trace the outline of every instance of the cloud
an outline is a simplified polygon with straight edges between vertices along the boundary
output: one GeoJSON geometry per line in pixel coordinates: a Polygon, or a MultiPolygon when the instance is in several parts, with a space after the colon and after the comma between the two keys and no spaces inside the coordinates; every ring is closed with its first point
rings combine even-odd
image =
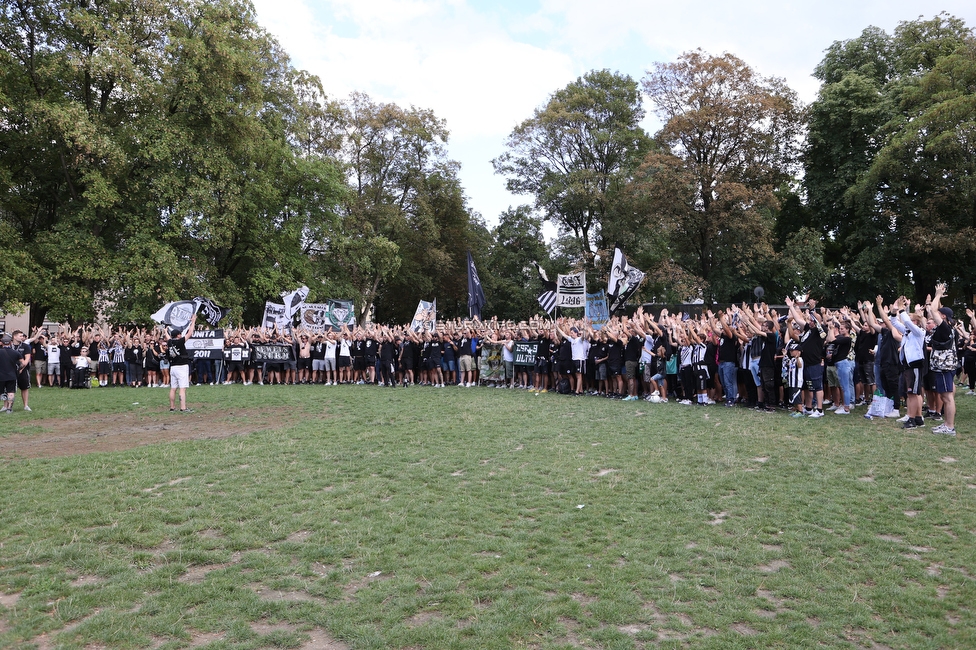
{"type": "MultiPolygon", "coordinates": [[[[784,77],[806,103],[815,99],[819,84],[810,74],[831,42],[855,37],[872,24],[891,32],[899,21],[935,14],[928,0],[825,0],[820,3],[755,0],[743,3],[709,0],[692,5],[660,0],[605,0],[597,6],[590,0],[539,0],[538,5],[517,0],[254,0],[259,20],[282,44],[297,66],[319,76],[328,94],[342,99],[356,89],[378,100],[432,109],[451,129],[450,155],[462,163],[461,179],[474,207],[492,224],[503,209],[529,201],[506,193],[503,179],[494,175],[489,161],[503,152],[505,136],[553,93],[590,69],[612,68],[638,79],[656,62],[673,61],[681,52],[701,48],[710,54],[734,53],[764,76],[784,77]]],[[[976,5],[970,0],[942,0],[942,8],[976,25],[976,5]]],[[[650,110],[646,129],[658,128],[650,110]]]]}
{"type": "Polygon", "coordinates": [[[273,0],[257,0],[258,18],[282,43],[298,66],[320,76],[328,93],[342,98],[355,89],[371,95],[374,99],[433,109],[438,116],[446,119],[454,139],[507,134],[552,92],[576,77],[570,55],[517,41],[507,35],[492,16],[483,16],[462,3],[429,0],[364,2],[335,0],[325,16],[315,14],[302,0],[273,0]],[[347,20],[342,29],[333,29],[329,17],[340,23],[347,20]]]}

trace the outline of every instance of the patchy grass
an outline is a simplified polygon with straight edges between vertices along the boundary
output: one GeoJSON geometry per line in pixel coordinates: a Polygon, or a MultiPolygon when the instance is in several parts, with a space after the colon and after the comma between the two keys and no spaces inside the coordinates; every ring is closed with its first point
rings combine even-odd
{"type": "Polygon", "coordinates": [[[0,418],[0,448],[6,456],[0,478],[0,646],[16,648],[480,648],[815,648],[939,648],[976,646],[976,461],[973,442],[975,402],[960,395],[959,438],[947,439],[921,430],[903,433],[891,422],[829,417],[816,421],[738,410],[629,403],[485,389],[236,386],[190,388],[192,415],[169,414],[164,390],[31,391],[34,411],[0,418]],[[81,422],[98,422],[91,445],[49,458],[18,458],[15,444],[52,445],[81,422]],[[186,436],[153,445],[152,432],[177,429],[186,436]],[[113,436],[115,451],[102,451],[97,439],[113,436]]]}

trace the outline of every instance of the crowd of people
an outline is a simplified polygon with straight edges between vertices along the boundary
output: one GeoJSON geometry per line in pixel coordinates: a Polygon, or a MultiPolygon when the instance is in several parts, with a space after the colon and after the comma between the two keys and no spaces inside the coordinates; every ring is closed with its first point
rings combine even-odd
{"type": "Polygon", "coordinates": [[[0,374],[5,412],[11,412],[18,389],[26,411],[32,370],[37,387],[170,387],[170,409],[176,411],[176,391],[180,392],[179,409],[186,412],[185,389],[191,384],[293,385],[297,384],[459,387],[489,386],[614,399],[752,408],[764,411],[786,410],[794,417],[821,418],[828,412],[843,416],[876,402],[864,417],[895,417],[909,430],[934,421],[933,433],[955,436],[955,382],[968,381],[968,395],[976,395],[976,316],[968,308],[966,322],[941,304],[946,285],[939,285],[934,295],[915,305],[903,296],[886,305],[881,297],[852,308],[829,309],[787,299],[783,313],[765,304],[743,305],[697,315],[662,311],[655,317],[639,308],[633,316],[615,317],[598,329],[585,319],[535,319],[520,323],[485,320],[440,322],[432,331],[416,331],[409,326],[368,325],[323,332],[255,328],[223,329],[223,358],[193,358],[189,347],[196,321],[186,330],[165,327],[124,329],[96,326],[34,331],[29,339],[21,331],[5,338],[0,354],[0,374]],[[269,358],[256,353],[270,346],[286,352],[269,358]],[[489,375],[482,375],[482,358],[495,368],[489,375]]]}

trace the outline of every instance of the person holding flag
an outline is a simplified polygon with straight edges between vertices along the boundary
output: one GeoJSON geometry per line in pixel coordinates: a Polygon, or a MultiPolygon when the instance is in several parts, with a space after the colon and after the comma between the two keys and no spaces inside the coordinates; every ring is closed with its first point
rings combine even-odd
{"type": "Polygon", "coordinates": [[[192,413],[191,409],[187,408],[186,397],[186,390],[189,385],[189,370],[190,358],[185,342],[193,335],[196,319],[196,314],[192,314],[186,331],[182,332],[180,328],[175,326],[170,328],[167,355],[170,365],[170,385],[171,389],[169,394],[170,412],[175,412],[176,408],[175,402],[177,391],[179,391],[180,413],[192,413]]]}

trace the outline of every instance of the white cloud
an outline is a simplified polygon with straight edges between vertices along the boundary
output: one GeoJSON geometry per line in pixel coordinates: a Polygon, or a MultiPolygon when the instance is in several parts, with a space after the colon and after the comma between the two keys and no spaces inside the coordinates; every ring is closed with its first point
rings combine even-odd
{"type": "MultiPolygon", "coordinates": [[[[432,109],[451,129],[450,155],[463,163],[461,178],[472,204],[492,224],[506,207],[527,202],[528,197],[513,197],[504,190],[504,180],[494,175],[489,161],[501,153],[505,136],[551,94],[589,69],[613,68],[639,79],[654,62],[674,60],[680,52],[700,48],[712,54],[734,53],[763,75],[784,77],[807,103],[815,98],[819,83],[810,74],[832,41],[852,38],[872,24],[891,32],[899,21],[935,14],[928,0],[825,0],[819,3],[760,0],[744,3],[709,0],[692,5],[660,0],[605,0],[597,6],[590,0],[543,0],[532,13],[519,3],[472,0],[254,0],[260,22],[278,38],[297,66],[320,76],[328,94],[342,98],[357,89],[378,100],[432,109]]],[[[942,8],[976,26],[976,5],[969,0],[942,0],[942,8]]]]}

